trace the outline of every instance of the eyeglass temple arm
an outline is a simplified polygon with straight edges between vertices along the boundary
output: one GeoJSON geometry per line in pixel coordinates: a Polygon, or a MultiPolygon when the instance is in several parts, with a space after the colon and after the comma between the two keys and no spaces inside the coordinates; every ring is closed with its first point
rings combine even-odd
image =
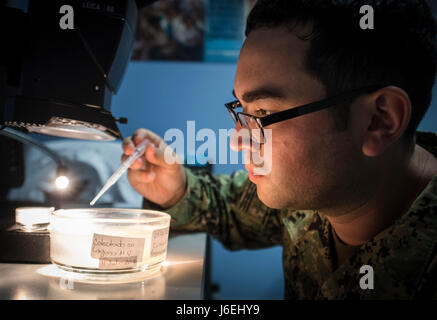
{"type": "Polygon", "coordinates": [[[383,87],[384,86],[370,86],[345,93],[320,101],[315,102],[299,107],[282,111],[260,118],[260,123],[263,127],[280,121],[294,118],[303,115],[321,110],[331,107],[350,100],[356,98],[358,94],[369,93],[375,91],[383,87]]]}

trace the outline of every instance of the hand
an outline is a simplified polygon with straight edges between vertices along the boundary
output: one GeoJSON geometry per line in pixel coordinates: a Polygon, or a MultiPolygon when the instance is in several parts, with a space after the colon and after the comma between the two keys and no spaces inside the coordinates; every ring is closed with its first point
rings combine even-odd
{"type": "Polygon", "coordinates": [[[139,129],[130,137],[126,138],[123,142],[123,152],[122,161],[132,154],[136,145],[147,138],[152,144],[147,145],[144,155],[135,161],[128,170],[128,180],[134,189],[145,198],[152,202],[157,204],[164,208],[170,208],[180,201],[185,193],[187,185],[187,180],[183,166],[177,163],[171,164],[167,163],[164,158],[164,153],[167,148],[170,148],[161,137],[150,131],[145,129],[139,129]]]}

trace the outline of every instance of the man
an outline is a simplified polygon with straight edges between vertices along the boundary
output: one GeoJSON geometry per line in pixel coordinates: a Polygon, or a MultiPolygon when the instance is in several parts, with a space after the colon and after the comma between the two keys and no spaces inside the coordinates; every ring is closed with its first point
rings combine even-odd
{"type": "MultiPolygon", "coordinates": [[[[400,298],[437,298],[437,135],[430,133],[416,133],[416,129],[430,103],[436,65],[436,26],[427,4],[419,0],[356,1],[314,0],[259,0],[248,17],[245,42],[240,54],[234,85],[234,93],[238,101],[226,105],[236,124],[236,132],[248,126],[249,117],[257,116],[258,129],[271,130],[272,155],[270,172],[260,175],[254,163],[246,164],[247,173],[238,171],[231,176],[197,176],[180,165],[166,163],[163,156],[163,140],[145,129],[139,130],[124,142],[124,158],[131,153],[135,144],[147,137],[156,145],[148,148],[144,157],[132,166],[128,175],[130,183],[145,198],[144,207],[164,210],[173,216],[172,228],[193,231],[208,231],[230,249],[253,248],[282,245],[286,299],[400,298]],[[360,29],[360,7],[365,4],[372,5],[375,16],[375,29],[360,29]],[[360,271],[363,266],[370,266],[374,273],[373,290],[371,282],[362,281],[360,271]],[[270,123],[264,129],[261,123],[270,123]]],[[[252,145],[233,138],[231,148],[253,152],[252,145]]],[[[259,141],[262,153],[265,141],[259,141]]]]}

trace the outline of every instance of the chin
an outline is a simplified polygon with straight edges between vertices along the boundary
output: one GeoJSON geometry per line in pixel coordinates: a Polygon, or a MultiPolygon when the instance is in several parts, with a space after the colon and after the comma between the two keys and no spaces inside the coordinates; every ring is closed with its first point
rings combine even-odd
{"type": "Polygon", "coordinates": [[[285,201],[281,201],[281,200],[274,196],[274,192],[263,192],[260,187],[260,186],[257,185],[257,193],[258,197],[263,204],[270,208],[275,209],[282,209],[286,207],[286,205],[285,201]]]}

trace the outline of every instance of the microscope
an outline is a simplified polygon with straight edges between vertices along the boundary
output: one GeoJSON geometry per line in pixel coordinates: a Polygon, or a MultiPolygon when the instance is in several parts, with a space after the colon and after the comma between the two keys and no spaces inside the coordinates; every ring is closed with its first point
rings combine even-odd
{"type": "MultiPolygon", "coordinates": [[[[8,189],[22,185],[26,174],[24,160],[23,143],[38,147],[57,163],[59,178],[66,177],[62,174],[66,169],[65,161],[41,143],[31,137],[29,132],[67,138],[101,141],[109,141],[123,138],[116,123],[127,123],[125,118],[115,119],[110,111],[112,96],[117,93],[130,58],[135,38],[138,10],[156,0],[95,0],[91,1],[69,0],[42,1],[38,0],[11,0],[0,3],[0,37],[3,47],[0,51],[0,153],[0,200],[0,262],[50,263],[50,245],[49,232],[43,229],[27,230],[16,227],[16,208],[42,205],[38,203],[24,203],[4,200],[8,189]],[[70,27],[64,27],[67,21],[70,27]]],[[[64,179],[58,179],[60,185],[67,183],[64,179]]],[[[20,216],[25,217],[25,209],[20,216]]]]}

